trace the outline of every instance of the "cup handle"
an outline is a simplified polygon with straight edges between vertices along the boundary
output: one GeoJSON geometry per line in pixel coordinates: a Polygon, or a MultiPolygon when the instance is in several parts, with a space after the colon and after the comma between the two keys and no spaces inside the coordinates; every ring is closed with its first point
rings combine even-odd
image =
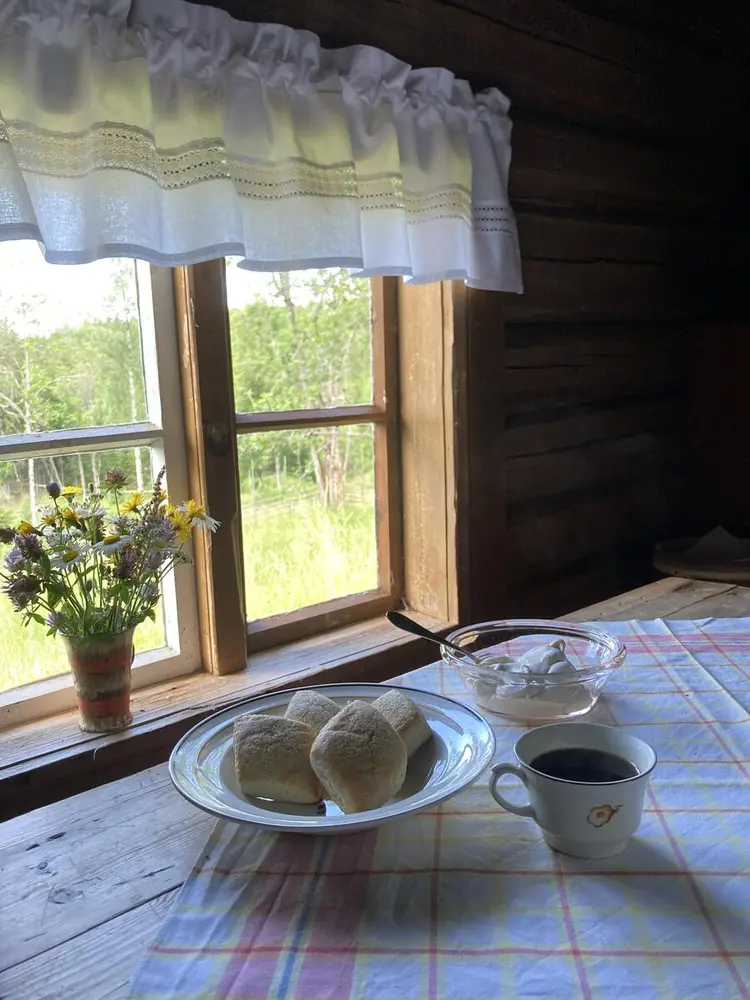
{"type": "Polygon", "coordinates": [[[489,789],[492,796],[501,807],[515,814],[536,820],[536,814],[530,803],[526,805],[517,805],[507,800],[497,788],[498,779],[506,774],[511,774],[520,779],[524,786],[528,787],[527,779],[523,771],[517,766],[505,763],[492,766],[492,777],[489,784],[489,789]]]}

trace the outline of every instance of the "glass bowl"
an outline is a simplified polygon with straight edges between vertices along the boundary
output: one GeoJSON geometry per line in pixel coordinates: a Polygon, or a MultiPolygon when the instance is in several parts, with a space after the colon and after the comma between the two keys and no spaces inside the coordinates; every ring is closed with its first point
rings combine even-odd
{"type": "Polygon", "coordinates": [[[475,665],[446,646],[441,646],[442,658],[447,665],[457,670],[471,691],[478,706],[485,710],[519,722],[544,723],[583,715],[593,709],[611,673],[625,661],[626,649],[621,640],[598,627],[562,621],[526,619],[511,619],[486,622],[459,628],[445,638],[475,656],[480,662],[475,665]],[[513,673],[502,660],[503,656],[518,657],[535,647],[546,645],[557,640],[564,640],[564,653],[576,672],[560,673],[513,673]],[[487,661],[496,663],[494,667],[486,665],[487,661]]]}

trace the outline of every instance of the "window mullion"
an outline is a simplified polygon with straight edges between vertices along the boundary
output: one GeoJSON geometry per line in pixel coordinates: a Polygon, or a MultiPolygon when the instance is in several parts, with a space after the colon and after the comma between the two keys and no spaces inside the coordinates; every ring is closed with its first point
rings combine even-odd
{"type": "Polygon", "coordinates": [[[214,536],[202,531],[195,540],[199,619],[204,667],[216,675],[230,673],[245,668],[247,661],[236,432],[224,260],[215,260],[174,271],[185,430],[188,447],[188,478],[191,495],[207,506],[212,516],[221,521],[222,527],[214,536]]]}
{"type": "Polygon", "coordinates": [[[386,408],[374,405],[363,405],[300,410],[270,411],[237,414],[235,418],[237,433],[243,434],[302,428],[314,428],[383,423],[387,420],[386,408]]]}
{"type": "Polygon", "coordinates": [[[404,583],[400,451],[398,299],[398,284],[396,279],[386,278],[372,280],[373,376],[373,397],[375,405],[381,407],[385,413],[385,421],[375,427],[375,479],[377,514],[379,585],[382,591],[391,595],[395,602],[403,598],[404,583]]]}
{"type": "Polygon", "coordinates": [[[50,431],[4,436],[0,437],[0,461],[22,460],[31,457],[40,457],[52,454],[61,456],[72,454],[97,452],[120,447],[151,447],[162,435],[162,428],[147,421],[129,425],[111,425],[50,431]]]}
{"type": "Polygon", "coordinates": [[[135,262],[135,269],[139,319],[141,334],[141,348],[144,374],[146,405],[149,422],[158,427],[163,427],[162,378],[166,367],[160,359],[157,347],[158,331],[164,336],[165,329],[174,329],[173,323],[163,324],[161,316],[157,318],[157,313],[161,304],[159,293],[159,275],[154,275],[157,288],[152,282],[152,270],[149,264],[140,260],[135,262]]]}

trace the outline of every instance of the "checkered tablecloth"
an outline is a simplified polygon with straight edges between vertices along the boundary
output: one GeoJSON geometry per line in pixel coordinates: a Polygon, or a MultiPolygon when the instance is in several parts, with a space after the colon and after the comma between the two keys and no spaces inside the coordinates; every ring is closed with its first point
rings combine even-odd
{"type": "MultiPolygon", "coordinates": [[[[559,856],[546,847],[534,822],[501,811],[487,793],[487,776],[443,806],[361,834],[324,838],[270,834],[254,828],[219,822],[135,977],[130,997],[239,1000],[510,1000],[750,1000],[750,620],[713,620],[686,622],[663,621],[602,624],[625,640],[629,657],[589,719],[625,727],[653,744],[659,757],[640,830],[623,856],[605,861],[581,861],[559,856]]],[[[461,680],[436,665],[409,674],[403,683],[467,699],[461,680]]],[[[520,729],[493,718],[498,740],[498,759],[508,759],[520,729]]]]}

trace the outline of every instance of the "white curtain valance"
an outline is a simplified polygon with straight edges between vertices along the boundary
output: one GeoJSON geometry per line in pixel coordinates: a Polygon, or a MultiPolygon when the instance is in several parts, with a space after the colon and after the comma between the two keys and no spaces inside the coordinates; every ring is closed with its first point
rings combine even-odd
{"type": "Polygon", "coordinates": [[[0,239],[38,239],[50,263],[80,263],[107,256],[135,256],[166,266],[237,254],[251,270],[343,266],[363,275],[399,274],[420,282],[461,277],[474,287],[521,292],[521,275],[516,226],[507,196],[511,128],[506,98],[496,89],[473,96],[468,84],[444,69],[416,70],[381,51],[363,46],[325,51],[315,35],[281,26],[240,22],[222,11],[178,0],[5,0],[0,5],[0,239]]]}

